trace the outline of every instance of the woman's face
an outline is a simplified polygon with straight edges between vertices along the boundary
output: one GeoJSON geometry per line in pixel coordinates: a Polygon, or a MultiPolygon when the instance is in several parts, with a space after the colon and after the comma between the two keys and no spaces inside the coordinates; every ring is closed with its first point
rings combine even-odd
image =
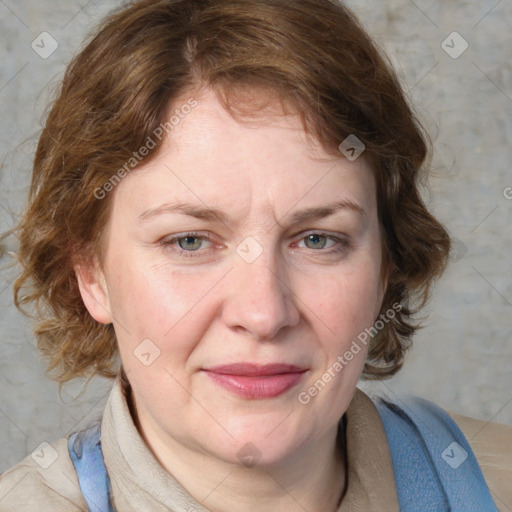
{"type": "Polygon", "coordinates": [[[211,90],[196,98],[199,104],[176,126],[156,159],[126,176],[115,188],[110,220],[106,230],[103,270],[86,274],[79,269],[82,293],[90,313],[100,322],[114,322],[122,363],[133,390],[138,420],[147,438],[165,440],[194,451],[238,464],[246,454],[270,465],[281,462],[333,430],[347,408],[364,364],[367,348],[357,337],[374,323],[382,303],[381,252],[374,179],[363,158],[352,161],[327,155],[320,146],[307,141],[298,117],[264,115],[258,125],[239,124],[221,106],[211,90]]]}

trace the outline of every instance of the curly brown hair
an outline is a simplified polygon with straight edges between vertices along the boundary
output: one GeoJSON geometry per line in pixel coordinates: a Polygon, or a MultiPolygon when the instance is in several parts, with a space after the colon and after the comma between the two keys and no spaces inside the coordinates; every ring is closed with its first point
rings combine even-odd
{"type": "MultiPolygon", "coordinates": [[[[93,320],[82,302],[73,265],[77,254],[84,259],[101,255],[101,234],[108,218],[113,194],[98,194],[116,171],[123,167],[168,118],[170,105],[177,99],[202,87],[212,87],[232,115],[249,115],[252,107],[247,95],[256,88],[264,90],[301,117],[305,131],[319,140],[329,154],[341,156],[338,146],[353,133],[366,145],[365,155],[375,173],[379,216],[383,234],[384,269],[389,278],[381,312],[385,312],[397,303],[403,306],[371,342],[363,376],[370,379],[392,376],[400,367],[418,323],[414,316],[426,303],[433,282],[446,267],[450,245],[448,233],[428,211],[419,192],[419,180],[428,165],[430,142],[407,101],[393,69],[352,13],[336,0],[143,0],[131,2],[105,19],[94,36],[68,66],[57,97],[49,113],[36,152],[28,206],[17,228],[22,273],[14,284],[15,304],[24,311],[29,304],[35,305],[36,333],[39,348],[47,358],[52,377],[62,382],[75,377],[96,374],[113,377],[118,371],[117,343],[112,325],[103,325],[93,320]]],[[[146,163],[157,154],[162,142],[157,139],[153,149],[140,161],[146,163]]]]}

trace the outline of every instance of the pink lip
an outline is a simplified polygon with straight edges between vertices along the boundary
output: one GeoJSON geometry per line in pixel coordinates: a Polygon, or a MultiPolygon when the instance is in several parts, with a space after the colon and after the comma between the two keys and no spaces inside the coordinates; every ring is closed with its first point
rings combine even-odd
{"type": "Polygon", "coordinates": [[[284,364],[270,364],[260,365],[249,363],[236,363],[238,364],[223,365],[205,369],[206,374],[224,388],[236,394],[245,398],[271,398],[276,397],[284,393],[297,384],[301,380],[303,375],[307,370],[294,365],[284,364]]]}

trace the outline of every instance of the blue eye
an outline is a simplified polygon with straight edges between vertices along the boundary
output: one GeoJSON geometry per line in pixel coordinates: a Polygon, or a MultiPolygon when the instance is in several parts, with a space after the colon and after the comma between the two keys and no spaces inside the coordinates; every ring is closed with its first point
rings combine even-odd
{"type": "MultiPolygon", "coordinates": [[[[202,258],[200,261],[214,257],[215,254],[220,255],[218,251],[222,248],[213,241],[208,233],[200,233],[191,232],[178,235],[171,238],[164,238],[159,241],[159,245],[169,254],[179,259],[188,258],[202,258]]],[[[352,248],[351,240],[344,235],[334,236],[326,233],[318,232],[311,232],[303,235],[293,246],[310,251],[309,254],[314,254],[319,257],[333,257],[337,254],[342,255],[348,254],[352,248]]]]}
{"type": "Polygon", "coordinates": [[[319,234],[313,234],[308,236],[304,239],[306,247],[310,248],[311,249],[323,249],[326,247],[328,239],[326,236],[319,234]]]}
{"type": "Polygon", "coordinates": [[[197,236],[189,235],[187,236],[175,239],[177,241],[180,248],[187,251],[196,251],[200,249],[204,239],[197,236]]]}
{"type": "Polygon", "coordinates": [[[300,241],[304,243],[305,247],[309,249],[320,250],[333,247],[335,245],[340,242],[340,241],[332,237],[319,233],[313,233],[306,236],[300,241]]]}
{"type": "Polygon", "coordinates": [[[210,241],[209,236],[197,233],[185,233],[180,236],[176,236],[172,238],[162,239],[159,243],[165,250],[179,257],[188,257],[205,255],[212,247],[213,243],[210,241]]]}

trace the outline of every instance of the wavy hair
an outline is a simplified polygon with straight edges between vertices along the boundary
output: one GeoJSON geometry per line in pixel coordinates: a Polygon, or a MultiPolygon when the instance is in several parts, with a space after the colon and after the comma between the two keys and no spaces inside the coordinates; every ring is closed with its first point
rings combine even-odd
{"type": "MultiPolygon", "coordinates": [[[[355,134],[366,146],[365,154],[376,177],[378,210],[383,236],[383,267],[389,277],[381,314],[399,303],[402,307],[371,342],[363,376],[368,379],[389,377],[399,370],[418,324],[415,315],[426,304],[433,283],[446,266],[450,245],[449,235],[427,209],[419,192],[420,179],[429,166],[430,142],[412,110],[391,66],[353,14],[341,2],[330,0],[143,0],[130,2],[107,17],[68,66],[38,142],[27,207],[17,228],[21,274],[14,284],[15,304],[25,312],[30,304],[37,323],[35,329],[39,349],[47,359],[51,376],[59,381],[96,374],[113,377],[118,371],[117,343],[112,325],[99,324],[91,317],[82,302],[72,262],[76,253],[85,259],[101,253],[101,233],[108,219],[113,193],[98,200],[98,191],[125,165],[167,119],[174,102],[201,87],[213,88],[231,115],[249,116],[257,106],[251,101],[251,91],[263,90],[289,110],[300,115],[305,131],[320,141],[327,152],[341,156],[338,148],[348,135],[355,134]]],[[[156,139],[154,146],[140,161],[146,163],[158,153],[161,143],[156,139]]]]}

